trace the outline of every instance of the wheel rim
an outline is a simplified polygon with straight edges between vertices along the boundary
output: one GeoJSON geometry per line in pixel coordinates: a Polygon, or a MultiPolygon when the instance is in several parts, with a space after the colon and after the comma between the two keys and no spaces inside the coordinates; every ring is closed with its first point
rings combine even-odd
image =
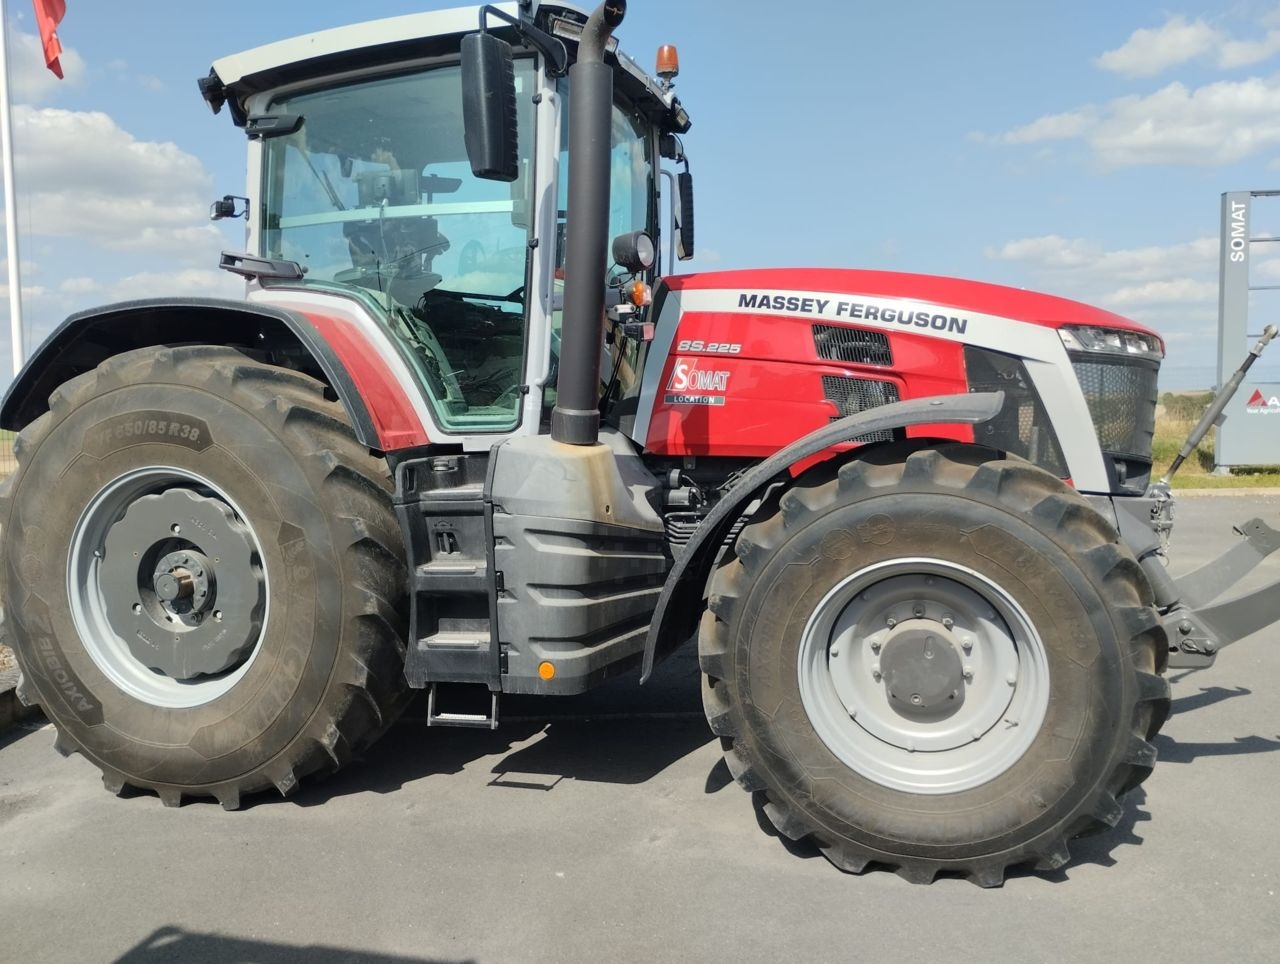
{"type": "Polygon", "coordinates": [[[1049,670],[1045,646],[1026,613],[1002,587],[971,569],[937,558],[909,558],[873,565],[847,576],[820,601],[805,627],[797,659],[801,700],[814,729],[827,748],[853,770],[883,786],[912,793],[939,794],[958,792],[989,782],[1019,761],[1040,731],[1049,703],[1049,670]]]}
{"type": "Polygon", "coordinates": [[[269,595],[261,545],[243,511],[212,482],[185,469],[150,467],[129,472],[104,486],[87,504],[73,530],[67,567],[69,605],[75,627],[91,660],[117,687],[144,702],[158,707],[187,708],[208,703],[233,689],[257,658],[268,617],[269,595]]]}

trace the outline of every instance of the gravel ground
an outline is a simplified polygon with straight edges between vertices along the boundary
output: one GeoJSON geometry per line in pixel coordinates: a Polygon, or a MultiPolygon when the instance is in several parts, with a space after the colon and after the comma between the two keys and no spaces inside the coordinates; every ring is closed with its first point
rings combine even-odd
{"type": "Polygon", "coordinates": [[[16,669],[16,663],[12,651],[6,647],[0,645],[0,672],[10,669],[16,669]]]}

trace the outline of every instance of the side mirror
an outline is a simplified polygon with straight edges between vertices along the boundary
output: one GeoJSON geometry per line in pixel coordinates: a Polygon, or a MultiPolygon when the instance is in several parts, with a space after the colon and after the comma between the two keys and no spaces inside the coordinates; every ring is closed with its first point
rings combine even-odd
{"type": "Polygon", "coordinates": [[[513,182],[519,177],[518,133],[513,55],[509,44],[488,32],[464,36],[461,47],[464,133],[465,145],[473,173],[479,179],[513,182]]]}
{"type": "Polygon", "coordinates": [[[679,233],[677,248],[677,256],[682,262],[694,258],[694,195],[692,174],[686,170],[677,175],[677,181],[679,197],[679,209],[677,220],[679,233]]]}

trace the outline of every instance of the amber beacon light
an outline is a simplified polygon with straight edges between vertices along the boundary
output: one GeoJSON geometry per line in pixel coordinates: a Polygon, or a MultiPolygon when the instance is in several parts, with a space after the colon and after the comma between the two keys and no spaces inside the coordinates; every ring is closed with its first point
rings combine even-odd
{"type": "Polygon", "coordinates": [[[667,44],[660,47],[657,54],[656,74],[665,81],[669,83],[678,75],[680,69],[678,52],[676,46],[667,44]]]}

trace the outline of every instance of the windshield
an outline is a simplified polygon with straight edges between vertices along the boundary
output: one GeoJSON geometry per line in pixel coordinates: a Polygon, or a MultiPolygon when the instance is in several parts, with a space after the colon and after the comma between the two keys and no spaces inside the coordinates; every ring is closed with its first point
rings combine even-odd
{"type": "Polygon", "coordinates": [[[521,177],[511,184],[473,178],[464,147],[460,67],[448,66],[279,98],[271,104],[271,113],[301,115],[303,124],[295,134],[266,140],[264,166],[263,255],[297,261],[306,271],[304,285],[344,289],[376,304],[392,335],[404,344],[442,425],[450,431],[510,431],[518,421],[526,330],[525,283],[529,250],[533,61],[517,60],[521,177]]]}

